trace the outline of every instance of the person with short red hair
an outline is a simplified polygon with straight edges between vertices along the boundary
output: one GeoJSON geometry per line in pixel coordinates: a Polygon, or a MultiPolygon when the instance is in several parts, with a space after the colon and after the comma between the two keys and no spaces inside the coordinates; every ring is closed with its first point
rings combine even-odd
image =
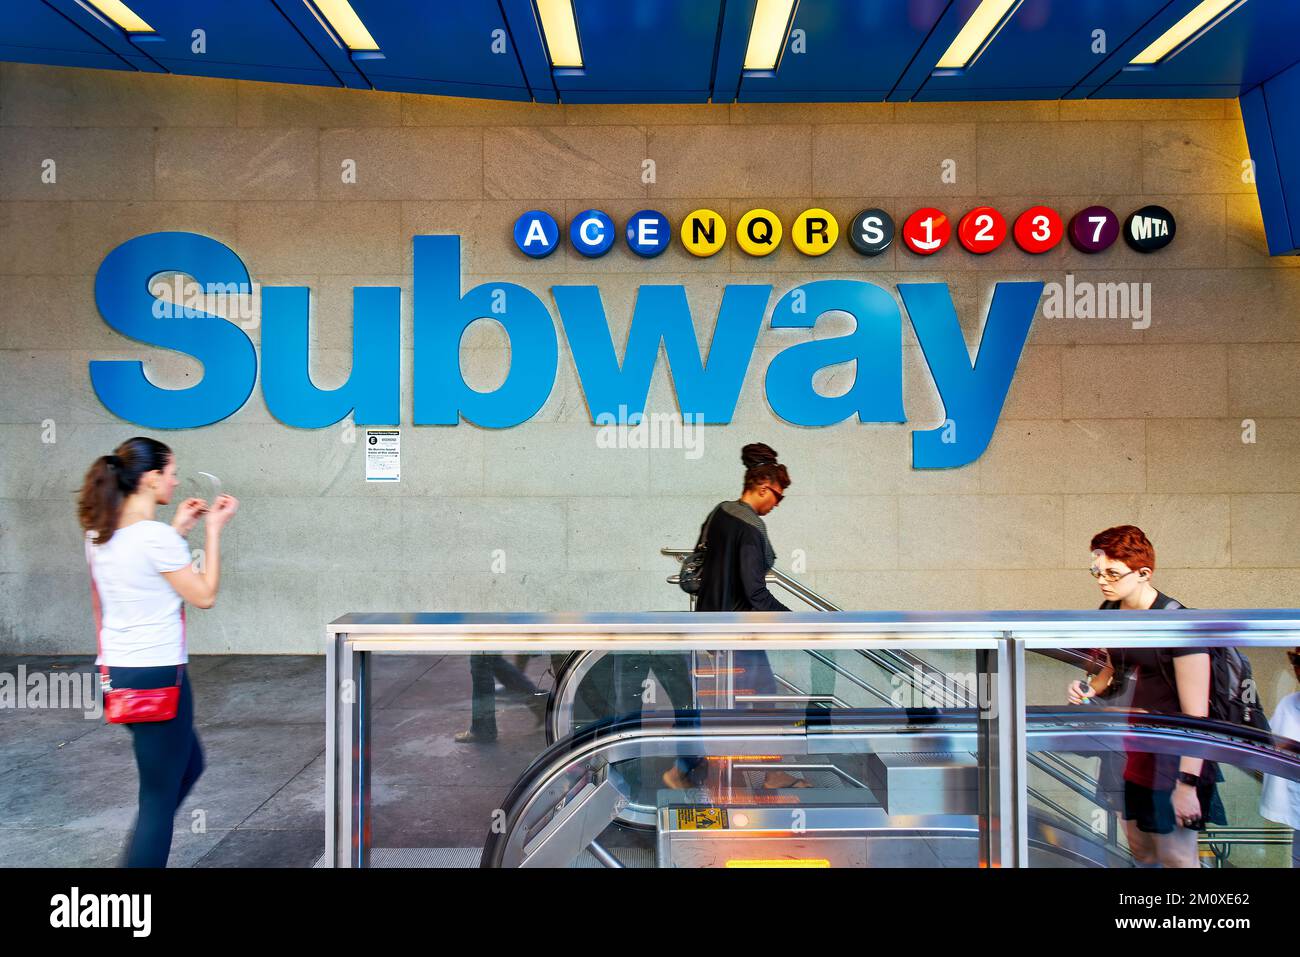
{"type": "MultiPolygon", "coordinates": [[[[1215,782],[1222,779],[1213,761],[1129,749],[1122,771],[1123,817],[1131,853],[1139,867],[1199,867],[1197,835],[1209,821],[1223,826],[1227,821],[1215,782]]],[[[1131,706],[1135,712],[1153,712],[1208,717],[1212,658],[1207,648],[1139,648],[1107,649],[1102,655],[1107,664],[1087,681],[1075,681],[1068,689],[1071,704],[1083,704],[1093,698],[1113,693],[1130,669],[1136,677],[1131,706]]],[[[1121,525],[1102,530],[1091,539],[1091,572],[1104,597],[1100,608],[1115,610],[1172,610],[1186,607],[1151,585],[1156,565],[1155,548],[1142,530],[1135,525],[1121,525]]],[[[1115,778],[1115,770],[1104,754],[1098,788],[1106,791],[1106,777],[1115,778]]]]}

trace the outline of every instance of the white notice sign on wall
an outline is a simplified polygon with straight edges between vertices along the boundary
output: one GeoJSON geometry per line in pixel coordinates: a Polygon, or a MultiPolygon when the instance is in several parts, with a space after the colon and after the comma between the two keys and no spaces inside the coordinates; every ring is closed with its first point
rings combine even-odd
{"type": "Polygon", "coordinates": [[[366,481],[400,482],[400,430],[375,430],[367,429],[365,433],[366,453],[366,481]]]}

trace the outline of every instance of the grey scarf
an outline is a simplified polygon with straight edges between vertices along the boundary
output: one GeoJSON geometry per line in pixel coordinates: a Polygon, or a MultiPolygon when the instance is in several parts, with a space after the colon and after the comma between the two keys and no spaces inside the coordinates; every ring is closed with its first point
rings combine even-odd
{"type": "Polygon", "coordinates": [[[761,534],[764,550],[766,567],[770,569],[775,563],[775,552],[769,540],[765,524],[761,517],[757,514],[753,508],[742,500],[721,502],[720,508],[726,513],[743,521],[759,530],[761,534]]]}

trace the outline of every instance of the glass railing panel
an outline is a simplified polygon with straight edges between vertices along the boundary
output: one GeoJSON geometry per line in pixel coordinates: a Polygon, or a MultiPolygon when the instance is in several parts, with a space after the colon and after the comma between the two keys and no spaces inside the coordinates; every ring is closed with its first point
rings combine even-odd
{"type": "Polygon", "coordinates": [[[682,722],[667,716],[619,719],[556,746],[529,771],[508,802],[506,830],[490,837],[487,852],[495,866],[588,866],[606,852],[621,866],[694,867],[958,867],[979,865],[979,785],[974,714],[915,719],[903,713],[842,711],[833,716],[756,709],[700,714],[682,722]],[[640,792],[651,807],[650,820],[641,827],[619,815],[636,796],[630,780],[638,773],[643,786],[664,762],[681,774],[679,782],[640,792]]]}
{"type": "MultiPolygon", "coordinates": [[[[357,732],[365,737],[330,783],[335,795],[341,778],[356,785],[366,849],[353,859],[374,866],[483,866],[533,866],[588,867],[980,866],[981,848],[979,737],[975,710],[859,706],[858,700],[826,702],[804,693],[814,675],[803,649],[603,649],[596,656],[549,650],[545,654],[441,649],[424,635],[411,643],[431,650],[418,655],[395,652],[388,638],[351,665],[365,677],[357,684],[336,689],[332,726],[341,734],[338,715],[359,698],[357,732]],[[566,696],[572,725],[561,741],[549,740],[547,721],[566,696]],[[580,681],[565,685],[581,661],[580,681]]],[[[953,673],[975,673],[978,653],[970,647],[950,652],[953,673]]],[[[834,648],[826,658],[853,664],[865,660],[859,648],[834,648]]]]}
{"type": "MultiPolygon", "coordinates": [[[[826,710],[932,708],[944,702],[939,691],[954,688],[975,695],[974,655],[971,651],[942,653],[950,665],[946,672],[928,672],[932,695],[927,698],[910,687],[915,660],[877,649],[763,650],[759,651],[700,651],[687,655],[664,652],[609,652],[587,655],[561,669],[559,687],[553,698],[552,740],[609,719],[650,718],[694,709],[750,711],[755,709],[816,715],[826,710]]],[[[820,762],[799,761],[797,769],[773,771],[766,763],[773,759],[761,755],[740,764],[712,758],[727,775],[713,777],[714,785],[754,790],[784,784],[799,791],[841,787],[847,780],[862,788],[868,774],[860,759],[827,758],[820,762]]],[[[624,762],[619,769],[630,800],[619,819],[630,826],[652,827],[665,779],[682,781],[673,760],[648,756],[624,762]]]]}
{"type": "Polygon", "coordinates": [[[1292,822],[1300,822],[1300,741],[1262,730],[1288,697],[1300,689],[1300,677],[1287,656],[1295,636],[1234,629],[1231,623],[1206,626],[1193,623],[1180,635],[1178,621],[1154,618],[1150,627],[1129,620],[1093,639],[1030,640],[1024,665],[1028,711],[1055,712],[1057,729],[1040,729],[1062,745],[1043,748],[1030,733],[1029,770],[1030,814],[1070,839],[1089,837],[1106,850],[1105,865],[1288,867],[1293,851],[1292,822]],[[1212,715],[1192,720],[1183,712],[1198,689],[1212,715]],[[1263,782],[1270,775],[1277,780],[1274,793],[1288,796],[1261,808],[1263,782]],[[1070,685],[1088,680],[1088,703],[1071,703],[1070,685]],[[1179,783],[1178,773],[1201,776],[1196,786],[1179,783]],[[1250,672],[1229,666],[1238,652],[1250,672]],[[1090,664],[1070,657],[1087,654],[1090,664]]]}
{"type": "Polygon", "coordinates": [[[1291,861],[1300,804],[1300,740],[1261,731],[1245,718],[1196,718],[1154,706],[1150,683],[1160,678],[1158,649],[1168,649],[1173,684],[1184,691],[1188,666],[1206,663],[1205,684],[1227,648],[1244,648],[1253,713],[1275,716],[1300,685],[1288,654],[1300,633],[1286,613],[1179,613],[1158,617],[1080,614],[866,618],[851,616],[562,616],[358,615],[337,623],[330,651],[330,859],[344,864],[476,864],[486,851],[502,866],[885,866],[1129,866],[1149,853],[1150,833],[1182,833],[1159,823],[1187,809],[1167,795],[1170,772],[1213,761],[1205,829],[1191,834],[1189,864],[1276,867],[1291,861]],[[1068,690],[1098,645],[1126,672],[1119,694],[1071,705],[1068,690]],[[1009,803],[1024,794],[1028,829],[1019,831],[1009,803]],[[984,762],[997,751],[1012,788],[984,762]],[[981,805],[981,785],[996,798],[981,805]]]}
{"type": "Polygon", "coordinates": [[[546,684],[547,656],[443,654],[439,655],[375,653],[371,655],[370,733],[371,779],[371,846],[380,849],[376,863],[412,866],[477,866],[481,848],[505,794],[547,744],[542,721],[547,697],[528,693],[530,687],[546,684]],[[456,735],[476,730],[477,740],[459,743],[456,735]],[[471,666],[478,678],[480,693],[474,694],[471,666]]]}
{"type": "MultiPolygon", "coordinates": [[[[1294,837],[1292,829],[1260,815],[1261,776],[1258,772],[1222,761],[1215,762],[1215,779],[1206,802],[1208,819],[1203,828],[1183,828],[1175,822],[1172,807],[1159,811],[1160,798],[1145,797],[1123,778],[1134,759],[1146,760],[1147,754],[1135,748],[1116,754],[1091,756],[1096,763],[1113,762],[1109,787],[1103,783],[1096,801],[1087,801],[1054,783],[1049,777],[1030,772],[1030,866],[1087,866],[1132,867],[1144,861],[1162,866],[1241,867],[1290,867],[1294,837]]],[[[1186,755],[1198,753],[1200,749],[1187,741],[1181,752],[1186,755]]]]}

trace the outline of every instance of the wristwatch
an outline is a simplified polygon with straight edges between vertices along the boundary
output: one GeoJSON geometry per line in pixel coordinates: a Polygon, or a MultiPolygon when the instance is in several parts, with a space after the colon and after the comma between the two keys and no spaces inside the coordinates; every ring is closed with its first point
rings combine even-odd
{"type": "Polygon", "coordinates": [[[1200,782],[1199,776],[1180,770],[1177,774],[1177,779],[1179,783],[1186,784],[1193,787],[1197,787],[1200,782]]]}

